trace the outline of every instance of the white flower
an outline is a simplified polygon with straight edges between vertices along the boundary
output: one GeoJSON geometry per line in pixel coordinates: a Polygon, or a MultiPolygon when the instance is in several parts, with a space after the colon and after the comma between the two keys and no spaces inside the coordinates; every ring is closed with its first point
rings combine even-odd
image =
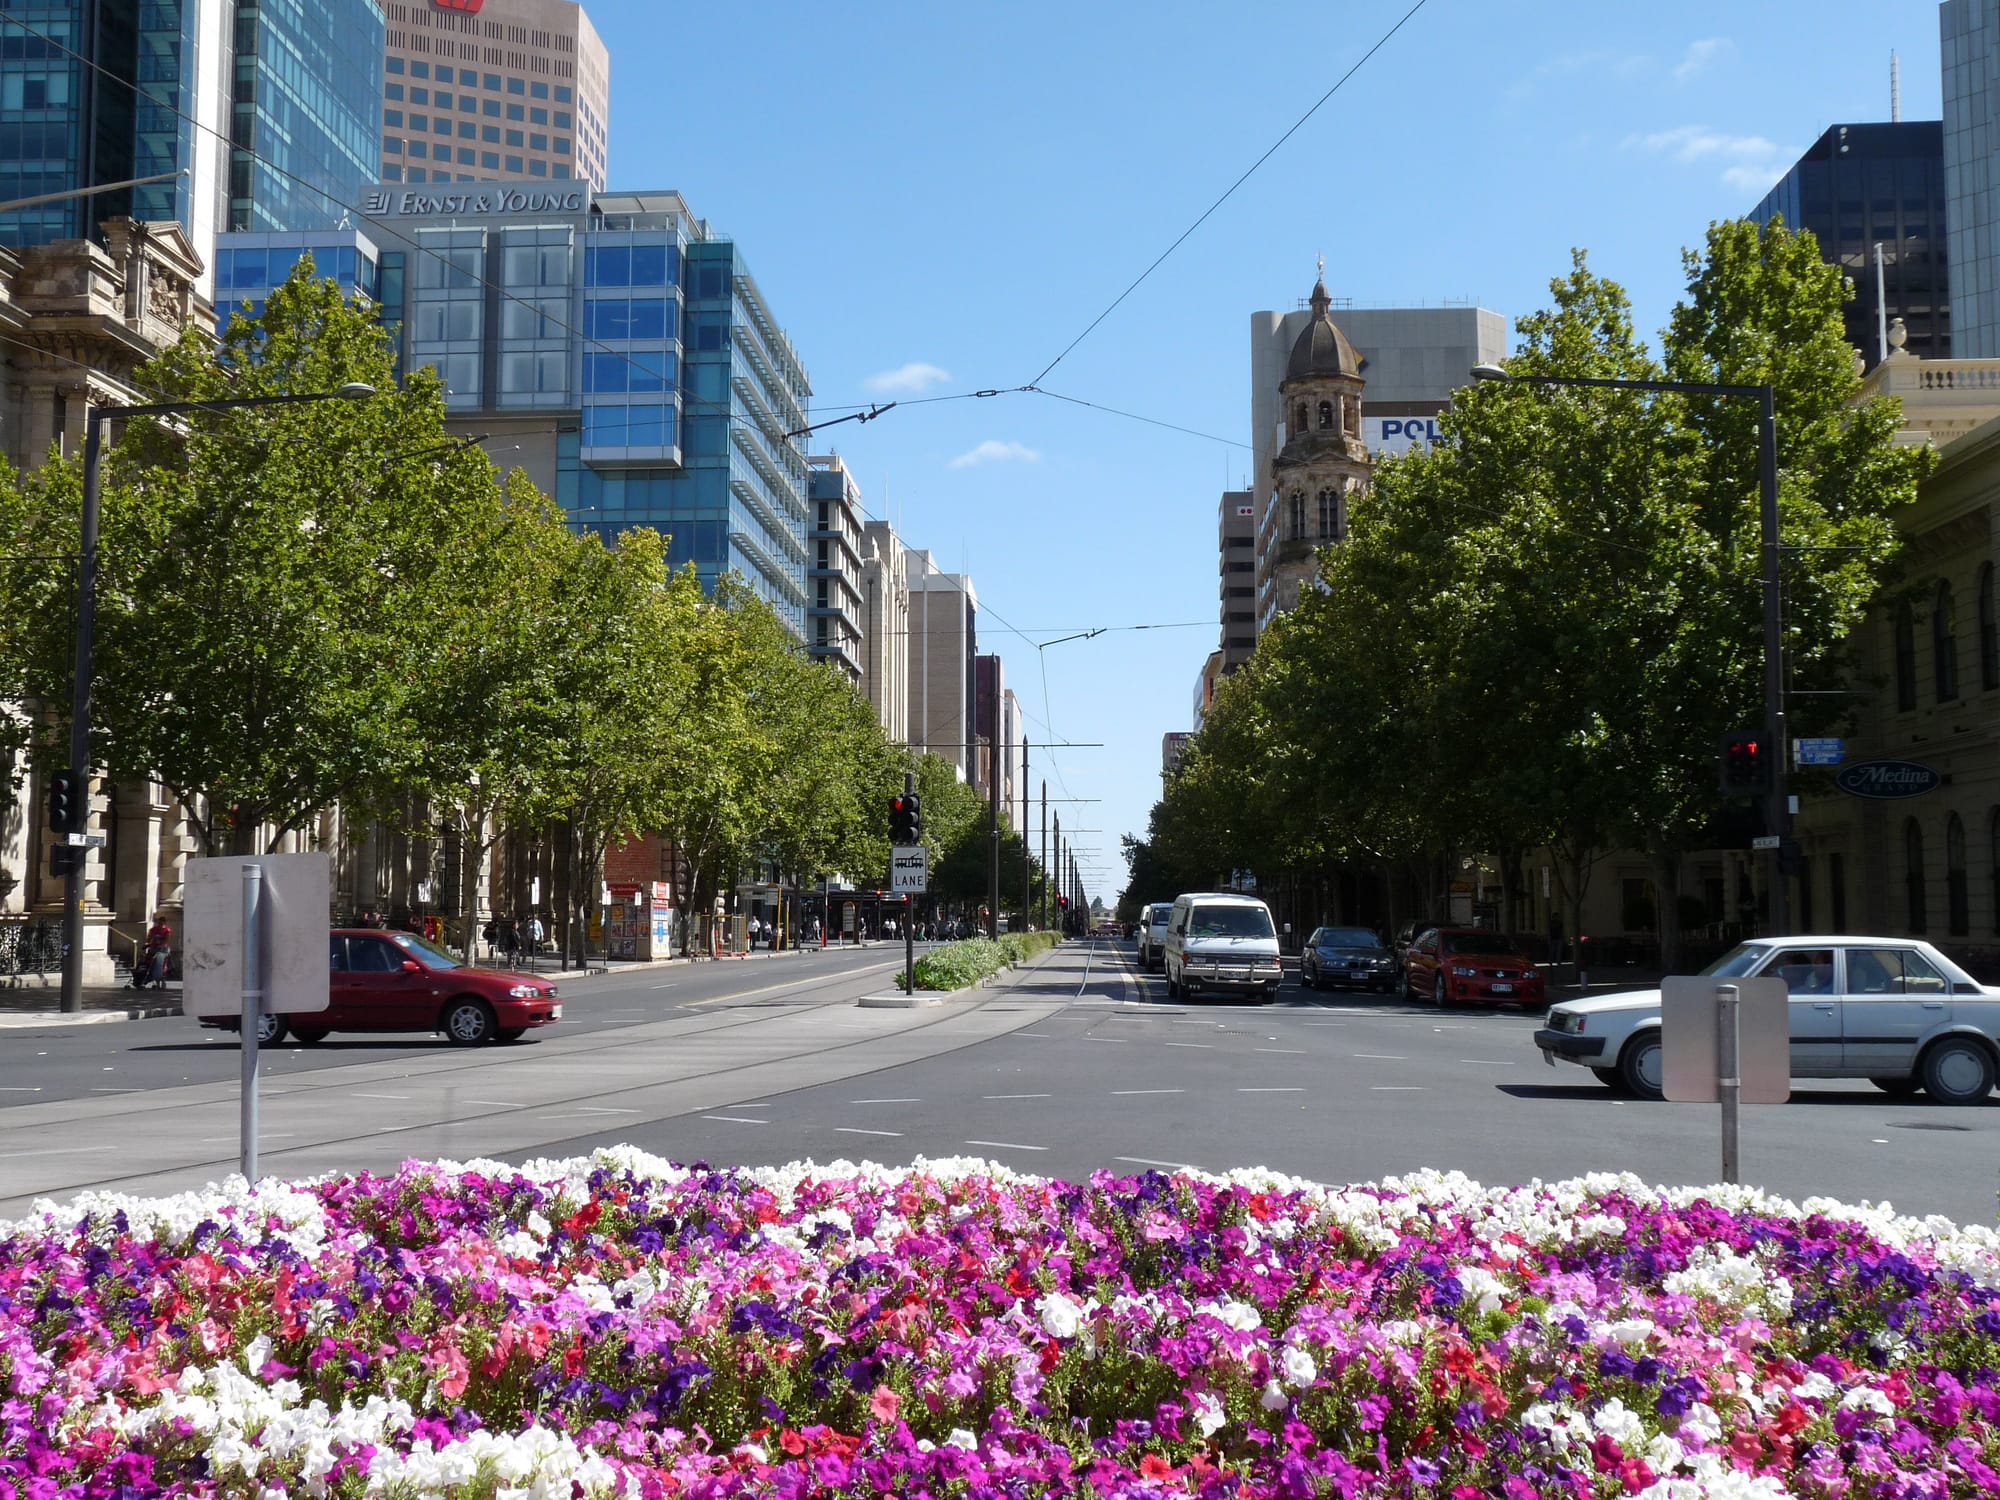
{"type": "Polygon", "coordinates": [[[1281,1362],[1285,1380],[1291,1385],[1302,1388],[1312,1385],[1317,1375],[1316,1363],[1305,1350],[1289,1345],[1282,1351],[1281,1362]]]}
{"type": "Polygon", "coordinates": [[[945,1445],[968,1451],[976,1450],[978,1443],[976,1435],[967,1428],[954,1428],[945,1441],[945,1445]]]}
{"type": "Polygon", "coordinates": [[[1841,1408],[1851,1410],[1865,1409],[1881,1416],[1893,1416],[1895,1408],[1888,1395],[1872,1387],[1862,1386],[1850,1390],[1843,1396],[1839,1404],[1841,1408]]]}
{"type": "Polygon", "coordinates": [[[242,1363],[247,1372],[255,1376],[271,1358],[274,1346],[268,1334],[260,1334],[244,1348],[242,1363]]]}
{"type": "Polygon", "coordinates": [[[1206,1302],[1197,1308],[1195,1312],[1213,1317],[1233,1329],[1240,1331],[1254,1331],[1262,1326],[1261,1314],[1253,1305],[1231,1298],[1225,1298],[1219,1301],[1206,1302]]]}
{"type": "Polygon", "coordinates": [[[1794,1386],[1794,1394],[1800,1398],[1823,1402],[1833,1396],[1838,1389],[1834,1382],[1819,1371],[1810,1371],[1794,1386]]]}
{"type": "Polygon", "coordinates": [[[1282,1411],[1288,1407],[1290,1399],[1278,1379],[1271,1379],[1266,1382],[1259,1399],[1261,1407],[1268,1412],[1282,1411]]]}
{"type": "Polygon", "coordinates": [[[1037,1316],[1043,1332],[1052,1338],[1074,1338],[1084,1324],[1087,1308],[1058,1291],[1045,1294],[1036,1304],[1037,1316]]]}
{"type": "Polygon", "coordinates": [[[1198,1430],[1203,1438],[1210,1437],[1225,1424],[1226,1418],[1221,1400],[1213,1392],[1203,1391],[1194,1396],[1191,1403],[1192,1413],[1198,1430]]]}

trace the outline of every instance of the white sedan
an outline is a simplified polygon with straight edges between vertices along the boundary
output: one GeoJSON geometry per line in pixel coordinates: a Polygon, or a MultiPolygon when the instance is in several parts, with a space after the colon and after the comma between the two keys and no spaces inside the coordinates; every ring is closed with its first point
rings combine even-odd
{"type": "MultiPolygon", "coordinates": [[[[1797,1078],[1866,1078],[1888,1093],[1902,1097],[1921,1089],[1937,1102],[1970,1105],[1985,1101],[2000,1074],[2000,990],[1982,985],[1932,945],[1913,939],[1842,936],[1760,938],[1742,943],[1700,972],[1719,978],[1779,975],[1788,984],[1792,1073],[1797,1078]]],[[[1662,1097],[1661,992],[1651,989],[1562,1002],[1553,1006],[1534,1040],[1548,1063],[1566,1062],[1588,1067],[1604,1084],[1654,1100],[1662,1097]]]]}

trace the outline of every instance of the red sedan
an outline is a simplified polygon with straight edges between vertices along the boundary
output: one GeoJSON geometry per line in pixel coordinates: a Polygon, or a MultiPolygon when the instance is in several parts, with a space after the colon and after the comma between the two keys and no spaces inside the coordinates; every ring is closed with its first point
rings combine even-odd
{"type": "Polygon", "coordinates": [[[1542,1005],[1545,1001],[1544,977],[1538,967],[1503,934],[1486,930],[1440,927],[1423,930],[1411,943],[1404,957],[1404,991],[1413,999],[1429,999],[1439,1006],[1455,1001],[1542,1005]]]}
{"type": "MultiPolygon", "coordinates": [[[[372,929],[339,929],[329,934],[330,1002],[327,1011],[293,1016],[269,1015],[262,1018],[259,1042],[275,1043],[289,1032],[304,1044],[318,1043],[332,1032],[440,1032],[456,1046],[516,1040],[529,1030],[561,1019],[563,1007],[554,984],[536,976],[467,966],[410,933],[372,929]]],[[[206,1017],[201,1025],[233,1031],[240,1029],[236,1018],[206,1017]]]]}

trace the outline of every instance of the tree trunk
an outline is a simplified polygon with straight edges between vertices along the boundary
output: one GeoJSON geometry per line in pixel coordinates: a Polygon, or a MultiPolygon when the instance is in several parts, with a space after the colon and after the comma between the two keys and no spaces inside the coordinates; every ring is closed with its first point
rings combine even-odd
{"type": "Polygon", "coordinates": [[[1511,935],[1519,927],[1517,906],[1519,895],[1519,850],[1503,843],[1498,852],[1501,878],[1501,928],[1511,935]]]}
{"type": "Polygon", "coordinates": [[[1681,963],[1682,937],[1679,891],[1683,856],[1680,850],[1657,849],[1650,852],[1656,908],[1656,923],[1659,940],[1659,960],[1662,974],[1677,973],[1681,963]]]}

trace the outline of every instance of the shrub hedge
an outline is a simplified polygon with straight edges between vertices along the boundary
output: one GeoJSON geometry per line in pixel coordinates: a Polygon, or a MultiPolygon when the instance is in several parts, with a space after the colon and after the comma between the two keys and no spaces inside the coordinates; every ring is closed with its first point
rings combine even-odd
{"type": "MultiPolygon", "coordinates": [[[[1061,939],[1055,932],[1006,933],[997,940],[981,937],[954,942],[934,948],[916,961],[914,971],[917,989],[947,991],[967,987],[1011,964],[1021,962],[1056,945],[1061,939]]],[[[896,982],[900,989],[904,983],[900,974],[896,982]]]]}

